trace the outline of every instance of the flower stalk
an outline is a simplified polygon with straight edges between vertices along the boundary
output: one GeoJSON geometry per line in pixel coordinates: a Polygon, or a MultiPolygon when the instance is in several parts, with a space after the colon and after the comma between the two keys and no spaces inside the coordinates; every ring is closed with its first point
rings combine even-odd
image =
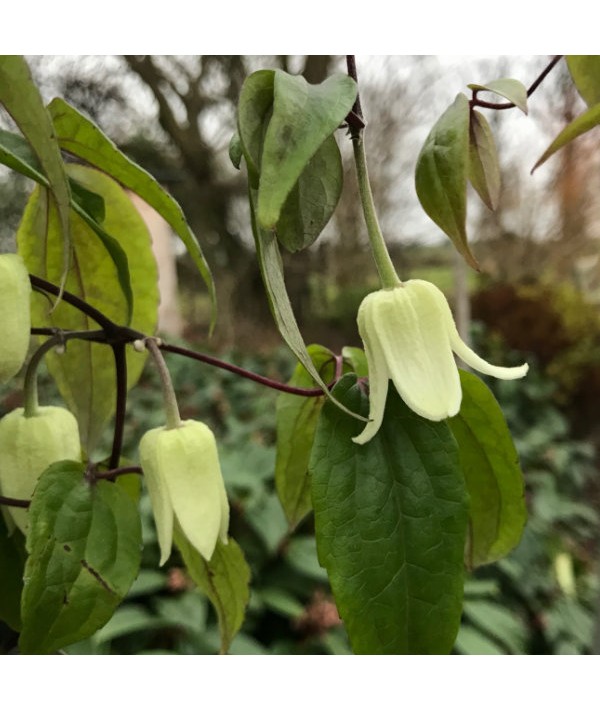
{"type": "Polygon", "coordinates": [[[368,172],[363,135],[362,132],[354,135],[352,139],[357,177],[362,207],[372,252],[378,271],[382,288],[392,288],[402,285],[391,259],[377,218],[368,172]]]}

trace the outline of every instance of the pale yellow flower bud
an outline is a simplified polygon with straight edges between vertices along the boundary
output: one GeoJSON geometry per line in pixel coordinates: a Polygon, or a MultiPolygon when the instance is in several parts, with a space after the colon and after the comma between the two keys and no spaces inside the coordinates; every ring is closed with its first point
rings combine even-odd
{"type": "Polygon", "coordinates": [[[171,552],[173,535],[173,527],[177,524],[190,543],[207,561],[211,559],[218,539],[226,544],[229,521],[229,506],[219,462],[215,438],[210,429],[203,423],[189,420],[172,429],[161,427],[149,431],[143,436],[139,446],[140,460],[153,509],[161,555],[160,566],[166,562],[171,552]]]}

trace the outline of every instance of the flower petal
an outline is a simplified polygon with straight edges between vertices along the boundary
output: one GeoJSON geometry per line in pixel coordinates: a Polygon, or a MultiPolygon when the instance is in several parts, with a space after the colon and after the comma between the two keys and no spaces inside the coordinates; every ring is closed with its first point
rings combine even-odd
{"type": "Polygon", "coordinates": [[[164,440],[164,454],[171,450],[171,472],[167,478],[167,485],[175,516],[185,536],[207,561],[211,559],[221,529],[222,515],[221,485],[222,479],[215,439],[210,429],[202,423],[191,420],[183,422],[179,428],[167,431],[174,434],[172,441],[164,440]],[[186,429],[183,437],[176,437],[184,428],[186,429]]]}
{"type": "Polygon", "coordinates": [[[450,334],[450,341],[452,349],[467,365],[481,373],[500,379],[507,380],[522,378],[527,374],[529,367],[527,363],[514,367],[508,367],[494,366],[479,356],[461,339],[455,326],[450,334]]]}
{"type": "Polygon", "coordinates": [[[375,317],[375,326],[391,378],[399,394],[407,405],[421,416],[436,422],[454,415],[459,411],[462,394],[458,372],[450,346],[448,335],[448,318],[453,326],[452,316],[446,300],[441,291],[427,281],[410,280],[402,286],[386,292],[378,292],[386,295],[386,299],[380,299],[375,317]]]}
{"type": "Polygon", "coordinates": [[[373,328],[370,314],[371,306],[368,300],[370,295],[362,301],[357,318],[359,330],[365,349],[365,354],[367,359],[369,376],[369,402],[370,408],[369,421],[361,433],[352,439],[356,444],[364,444],[372,439],[379,429],[383,420],[389,381],[389,375],[385,358],[381,350],[377,335],[373,328]]]}
{"type": "Polygon", "coordinates": [[[155,522],[161,555],[160,563],[161,567],[169,558],[172,546],[173,518],[173,511],[165,480],[161,472],[165,471],[165,465],[160,460],[160,435],[165,433],[164,428],[156,428],[145,433],[140,442],[139,449],[140,463],[144,472],[144,481],[149,492],[155,522]]]}

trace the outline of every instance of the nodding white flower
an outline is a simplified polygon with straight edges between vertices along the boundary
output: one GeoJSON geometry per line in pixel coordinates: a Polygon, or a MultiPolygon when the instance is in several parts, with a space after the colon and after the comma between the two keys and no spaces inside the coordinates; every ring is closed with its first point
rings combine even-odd
{"type": "Polygon", "coordinates": [[[220,467],[216,443],[213,433],[205,424],[191,420],[181,422],[180,426],[169,429],[161,427],[146,432],[142,438],[139,446],[140,460],[151,501],[161,554],[160,566],[166,562],[171,552],[174,527],[175,523],[190,543],[207,561],[211,560],[218,538],[226,544],[229,521],[229,506],[220,467]]]}
{"type": "Polygon", "coordinates": [[[448,303],[444,295],[435,285],[423,280],[410,280],[396,287],[371,293],[361,303],[357,317],[359,332],[364,343],[369,372],[370,398],[369,422],[364,429],[353,441],[363,445],[376,434],[382,423],[389,381],[392,380],[401,398],[414,412],[427,419],[437,421],[456,415],[460,408],[462,394],[458,370],[452,351],[474,370],[501,379],[514,379],[523,377],[528,371],[528,364],[510,368],[494,366],[481,358],[460,338],[448,303]]]}

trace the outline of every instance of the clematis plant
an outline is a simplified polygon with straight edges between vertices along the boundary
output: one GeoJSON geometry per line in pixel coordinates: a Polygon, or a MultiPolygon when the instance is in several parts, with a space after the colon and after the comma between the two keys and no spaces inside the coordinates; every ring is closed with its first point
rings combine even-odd
{"type": "Polygon", "coordinates": [[[362,301],[357,317],[359,332],[364,344],[369,370],[370,396],[370,420],[362,432],[352,440],[359,444],[366,444],[376,434],[382,423],[389,381],[392,380],[401,398],[417,414],[434,422],[456,415],[460,408],[462,394],[458,370],[453,355],[453,351],[468,365],[481,373],[505,380],[521,378],[528,372],[527,363],[517,367],[501,367],[490,364],[479,356],[460,338],[448,303],[443,293],[432,283],[421,280],[410,280],[394,287],[371,293],[362,301]]]}

